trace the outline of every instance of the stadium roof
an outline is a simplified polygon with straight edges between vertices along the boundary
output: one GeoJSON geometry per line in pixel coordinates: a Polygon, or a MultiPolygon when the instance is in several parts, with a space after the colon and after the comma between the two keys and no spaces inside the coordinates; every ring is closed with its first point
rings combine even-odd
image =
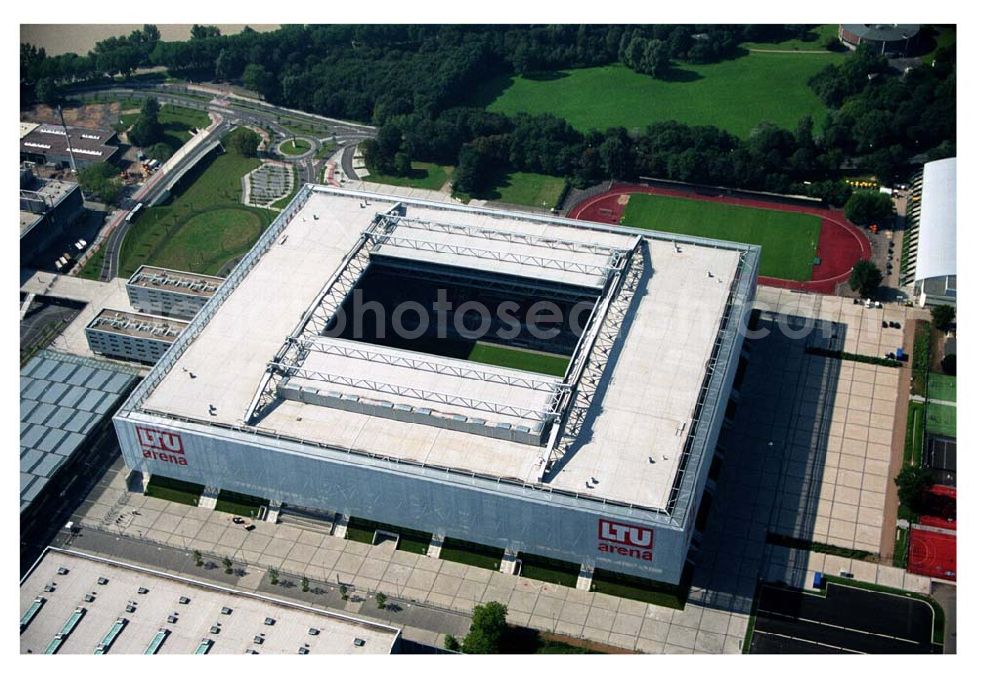
{"type": "Polygon", "coordinates": [[[915,280],[924,280],[939,277],[957,275],[956,217],[957,213],[956,158],[948,158],[924,164],[915,275],[915,280]]]}
{"type": "Polygon", "coordinates": [[[20,485],[21,511],[25,509],[41,491],[50,479],[74,453],[90,432],[111,410],[138,377],[134,370],[104,362],[43,350],[29,361],[21,371],[20,384],[20,485]]]}
{"type": "Polygon", "coordinates": [[[735,294],[744,294],[754,275],[742,261],[759,250],[751,246],[604,226],[566,219],[381,196],[308,185],[262,238],[122,410],[122,415],[150,421],[167,415],[178,425],[211,425],[226,435],[253,435],[258,445],[266,435],[414,464],[550,486],[584,496],[661,509],[667,504],[701,397],[711,376],[721,328],[735,294]],[[409,261],[437,257],[450,264],[490,270],[512,270],[486,262],[497,253],[518,253],[504,260],[524,277],[592,286],[612,270],[592,334],[585,334],[565,380],[464,361],[464,367],[493,376],[457,378],[448,359],[410,353],[437,366],[419,368],[388,363],[391,350],[362,343],[362,349],[382,356],[367,363],[315,346],[330,341],[303,333],[321,309],[338,306],[337,289],[358,258],[389,242],[378,227],[396,214],[404,225],[420,220],[437,225],[424,231],[439,234],[462,228],[479,231],[473,253],[465,250],[468,235],[440,240],[447,250],[426,250],[409,261]],[[557,421],[543,446],[400,420],[372,410],[316,404],[307,397],[288,397],[288,387],[330,388],[332,382],[339,394],[378,400],[386,408],[415,404],[412,390],[439,417],[484,418],[487,425],[520,424],[530,428],[537,420],[529,412],[557,411],[557,421]],[[300,379],[303,370],[332,374],[334,379],[300,379]],[[570,266],[536,265],[535,258],[561,259],[570,266]],[[531,387],[516,387],[497,380],[530,378],[531,387]],[[553,387],[561,384],[570,394],[553,404],[553,387]],[[485,410],[469,403],[505,403],[509,408],[485,410]],[[269,364],[288,377],[278,387],[269,364]],[[270,396],[258,419],[250,414],[270,396]],[[448,397],[429,397],[430,390],[448,397]]]}
{"type": "Polygon", "coordinates": [[[86,610],[58,648],[59,654],[94,654],[100,645],[110,654],[196,654],[203,645],[209,654],[242,654],[252,651],[262,654],[313,654],[390,654],[400,634],[395,628],[246,591],[216,585],[76,552],[49,548],[20,584],[20,611],[22,615],[21,652],[43,653],[78,608],[86,610]]]}

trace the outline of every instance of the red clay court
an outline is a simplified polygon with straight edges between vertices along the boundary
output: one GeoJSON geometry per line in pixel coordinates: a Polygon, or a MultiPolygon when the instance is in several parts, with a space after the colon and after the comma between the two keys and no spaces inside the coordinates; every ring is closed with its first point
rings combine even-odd
{"type": "Polygon", "coordinates": [[[836,286],[848,280],[853,266],[859,259],[871,259],[871,246],[863,232],[847,220],[842,211],[828,208],[782,203],[761,198],[748,198],[717,195],[713,196],[686,190],[631,184],[614,184],[609,191],[585,200],[571,209],[567,216],[571,218],[618,225],[628,201],[622,197],[636,193],[643,193],[722,203],[740,206],[817,215],[822,219],[817,254],[821,263],[813,267],[813,275],[811,281],[803,282],[760,276],[759,283],[771,286],[828,294],[834,293],[836,286]]]}

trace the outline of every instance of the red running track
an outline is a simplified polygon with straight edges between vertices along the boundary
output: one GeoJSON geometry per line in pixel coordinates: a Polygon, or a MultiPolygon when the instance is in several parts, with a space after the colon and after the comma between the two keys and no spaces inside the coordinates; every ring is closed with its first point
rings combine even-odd
{"type": "Polygon", "coordinates": [[[770,286],[829,294],[834,293],[837,285],[848,280],[853,266],[858,260],[871,258],[871,247],[867,238],[860,229],[849,223],[840,210],[779,203],[766,200],[726,196],[712,196],[676,189],[671,189],[633,184],[616,184],[609,191],[586,200],[575,206],[568,214],[569,218],[619,225],[626,204],[622,196],[637,193],[655,194],[748,207],[813,214],[822,218],[817,254],[821,261],[820,265],[814,266],[812,280],[804,282],[759,276],[759,283],[770,286]]]}

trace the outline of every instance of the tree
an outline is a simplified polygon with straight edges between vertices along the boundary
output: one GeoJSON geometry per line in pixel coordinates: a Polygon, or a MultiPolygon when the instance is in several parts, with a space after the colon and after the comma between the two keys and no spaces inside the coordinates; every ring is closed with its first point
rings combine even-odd
{"type": "Polygon", "coordinates": [[[454,192],[467,193],[473,195],[478,194],[487,188],[489,177],[489,167],[485,156],[482,152],[470,145],[464,145],[459,154],[459,161],[453,176],[453,188],[454,192]]]}
{"type": "Polygon", "coordinates": [[[169,159],[173,153],[173,149],[169,144],[162,142],[158,142],[144,150],[147,157],[158,160],[162,163],[169,159]]]}
{"type": "Polygon", "coordinates": [[[473,610],[473,619],[468,633],[462,641],[462,652],[470,654],[494,654],[499,652],[502,640],[507,628],[506,618],[507,606],[495,601],[476,606],[473,610]]]}
{"type": "Polygon", "coordinates": [[[957,371],[956,358],[956,354],[952,353],[947,355],[942,359],[941,366],[942,370],[946,375],[955,376],[957,371]]]}
{"type": "Polygon", "coordinates": [[[45,77],[38,80],[35,89],[35,95],[38,101],[50,104],[57,102],[60,97],[60,90],[52,78],[45,77]]]}
{"type": "Polygon", "coordinates": [[[384,609],[387,600],[387,596],[381,592],[377,592],[375,598],[379,609],[384,609]]]}
{"type": "Polygon", "coordinates": [[[919,465],[910,465],[903,468],[895,479],[900,504],[915,514],[920,514],[925,493],[933,485],[933,474],[930,469],[919,465]]]}
{"type": "Polygon", "coordinates": [[[222,562],[226,574],[233,574],[233,561],[227,556],[223,558],[222,562]]]}
{"type": "Polygon", "coordinates": [[[393,170],[396,175],[405,176],[411,172],[411,159],[408,153],[400,151],[395,154],[393,160],[393,170]]]}
{"type": "Polygon", "coordinates": [[[845,216],[854,224],[865,226],[882,221],[892,215],[894,211],[893,203],[889,195],[875,191],[866,190],[853,193],[846,203],[844,209],[845,216]]]}
{"type": "Polygon", "coordinates": [[[300,583],[302,592],[308,592],[310,588],[310,582],[307,577],[303,576],[300,583]]]}
{"type": "Polygon", "coordinates": [[[342,600],[348,600],[348,588],[346,584],[341,583],[339,586],[339,591],[341,595],[342,600]]]}
{"type": "Polygon", "coordinates": [[[111,204],[116,199],[121,188],[121,183],[118,177],[119,171],[110,164],[103,162],[98,162],[81,169],[78,174],[78,180],[84,192],[107,204],[111,204]]]}
{"type": "Polygon", "coordinates": [[[146,147],[158,142],[162,134],[162,127],[158,118],[160,107],[158,102],[154,97],[149,97],[144,101],[138,117],[128,133],[130,142],[134,145],[146,147]]]}
{"type": "Polygon", "coordinates": [[[195,566],[200,567],[204,564],[202,554],[199,550],[193,550],[193,557],[195,566]]]}
{"type": "Polygon", "coordinates": [[[444,648],[449,651],[457,652],[461,652],[461,644],[454,636],[450,634],[446,634],[444,638],[444,648]]]}
{"type": "Polygon", "coordinates": [[[871,297],[878,288],[882,280],[882,274],[873,262],[866,260],[861,260],[856,263],[852,269],[851,275],[849,281],[849,285],[852,290],[857,292],[863,297],[871,297]]]}
{"type": "Polygon", "coordinates": [[[261,140],[260,136],[252,130],[244,127],[241,127],[228,134],[225,140],[226,150],[233,150],[245,157],[255,157],[261,140]]]}
{"type": "Polygon", "coordinates": [[[931,312],[934,326],[942,331],[947,329],[954,322],[956,313],[954,306],[944,304],[933,307],[931,312]]]}
{"type": "Polygon", "coordinates": [[[200,40],[202,39],[221,36],[221,32],[219,28],[215,26],[209,25],[204,26],[196,24],[191,27],[190,35],[192,40],[200,40]]]}
{"type": "Polygon", "coordinates": [[[276,585],[279,581],[279,573],[277,569],[273,566],[269,566],[267,571],[269,579],[270,585],[276,585]]]}

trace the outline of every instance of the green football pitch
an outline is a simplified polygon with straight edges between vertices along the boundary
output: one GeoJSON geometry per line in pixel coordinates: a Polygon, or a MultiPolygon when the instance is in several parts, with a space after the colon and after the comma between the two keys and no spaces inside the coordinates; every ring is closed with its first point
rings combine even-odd
{"type": "Polygon", "coordinates": [[[559,355],[526,350],[478,342],[465,359],[480,363],[506,367],[561,377],[565,374],[570,358],[559,355]]]}
{"type": "Polygon", "coordinates": [[[622,217],[622,225],[666,232],[761,245],[759,275],[797,281],[810,281],[816,256],[821,224],[820,216],[792,212],[754,208],[658,195],[632,194],[622,217]]]}

